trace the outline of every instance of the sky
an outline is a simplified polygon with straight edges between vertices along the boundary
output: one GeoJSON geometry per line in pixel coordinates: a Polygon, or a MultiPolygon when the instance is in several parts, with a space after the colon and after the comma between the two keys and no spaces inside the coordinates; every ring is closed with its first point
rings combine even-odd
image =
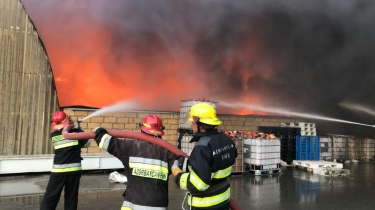
{"type": "MultiPolygon", "coordinates": [[[[218,113],[251,114],[269,115],[273,114],[266,111],[270,107],[298,113],[305,113],[368,124],[375,124],[374,116],[357,109],[348,109],[347,103],[371,109],[375,104],[375,58],[375,23],[375,2],[368,0],[307,0],[303,1],[253,0],[213,0],[195,1],[181,0],[177,1],[165,0],[144,1],[128,0],[82,0],[78,1],[68,0],[22,0],[43,41],[52,66],[60,106],[80,106],[101,108],[122,101],[137,101],[136,109],[179,111],[181,100],[192,99],[202,97],[218,103],[218,113]],[[251,104],[253,108],[239,107],[238,103],[251,104]]],[[[355,126],[353,133],[374,132],[368,128],[355,126]]]]}

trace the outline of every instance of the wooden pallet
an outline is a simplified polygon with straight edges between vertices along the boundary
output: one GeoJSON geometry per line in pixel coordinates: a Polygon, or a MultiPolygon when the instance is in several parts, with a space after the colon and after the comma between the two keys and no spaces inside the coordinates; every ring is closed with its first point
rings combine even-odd
{"type": "Polygon", "coordinates": [[[258,176],[259,175],[268,175],[277,174],[281,172],[281,168],[272,168],[274,169],[258,170],[248,170],[248,173],[253,174],[258,176]]]}
{"type": "Polygon", "coordinates": [[[316,172],[315,171],[317,170],[314,170],[314,173],[325,176],[348,176],[350,175],[350,171],[349,169],[335,168],[325,167],[327,168],[325,168],[323,167],[318,169],[322,169],[316,172]]]}

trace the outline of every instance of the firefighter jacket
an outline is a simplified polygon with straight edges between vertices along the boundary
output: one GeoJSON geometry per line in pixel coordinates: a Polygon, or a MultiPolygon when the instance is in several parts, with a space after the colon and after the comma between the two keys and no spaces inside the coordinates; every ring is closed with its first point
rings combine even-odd
{"type": "Polygon", "coordinates": [[[229,209],[230,189],[228,178],[231,174],[232,166],[235,162],[237,155],[237,150],[234,141],[222,133],[215,130],[213,131],[195,134],[190,142],[198,141],[193,149],[188,160],[187,166],[188,166],[187,172],[178,174],[175,178],[175,182],[181,189],[189,191],[191,195],[188,196],[188,205],[193,207],[195,209],[203,208],[218,209],[229,209]]]}
{"type": "Polygon", "coordinates": [[[126,189],[123,195],[125,200],[122,206],[121,210],[128,210],[132,209],[136,210],[140,209],[161,210],[167,209],[168,203],[168,184],[169,176],[171,173],[171,167],[177,158],[182,162],[184,158],[182,157],[178,157],[172,153],[158,145],[139,140],[119,139],[113,137],[106,133],[102,134],[96,135],[95,140],[99,146],[101,148],[117,158],[124,164],[124,173],[128,180],[126,189]]]}
{"type": "MultiPolygon", "coordinates": [[[[81,148],[87,147],[90,143],[89,139],[85,140],[75,140],[65,139],[62,135],[62,130],[56,130],[51,133],[51,138],[53,145],[55,153],[53,164],[51,171],[53,173],[64,174],[64,175],[77,173],[81,173],[82,168],[81,165],[81,148]]],[[[83,132],[83,130],[79,128],[77,129],[73,128],[68,132],[83,132]]]]}

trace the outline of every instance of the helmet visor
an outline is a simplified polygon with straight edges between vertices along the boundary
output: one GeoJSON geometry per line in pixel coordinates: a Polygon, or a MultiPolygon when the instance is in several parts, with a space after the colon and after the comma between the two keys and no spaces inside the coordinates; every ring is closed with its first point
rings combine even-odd
{"type": "Polygon", "coordinates": [[[193,121],[192,117],[190,113],[190,109],[185,115],[183,119],[183,123],[186,125],[191,125],[192,121],[193,121]]]}
{"type": "Polygon", "coordinates": [[[193,116],[190,114],[190,110],[185,114],[184,119],[184,124],[187,125],[191,125],[193,121],[194,122],[196,123],[199,122],[199,117],[193,116]]]}

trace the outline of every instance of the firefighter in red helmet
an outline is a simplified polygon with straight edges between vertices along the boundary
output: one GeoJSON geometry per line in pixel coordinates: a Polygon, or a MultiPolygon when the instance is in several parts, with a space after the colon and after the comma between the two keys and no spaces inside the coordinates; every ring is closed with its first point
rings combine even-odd
{"type": "MultiPolygon", "coordinates": [[[[88,139],[79,141],[77,140],[64,139],[62,135],[62,129],[70,123],[72,122],[65,112],[59,110],[52,115],[51,127],[53,131],[50,136],[54,149],[55,153],[49,181],[40,207],[41,210],[47,210],[56,209],[63,189],[64,187],[64,209],[72,210],[77,209],[79,184],[81,176],[81,148],[85,148],[89,146],[90,142],[88,139]]],[[[77,125],[68,132],[84,132],[77,125]]]]}
{"type": "Polygon", "coordinates": [[[162,120],[158,117],[156,115],[152,114],[144,118],[143,120],[139,125],[140,128],[142,133],[146,133],[147,134],[156,136],[160,136],[160,137],[164,135],[164,127],[162,124],[162,120]]]}
{"type": "MultiPolygon", "coordinates": [[[[181,163],[185,158],[176,155],[158,145],[139,140],[121,140],[109,135],[106,129],[100,127],[95,129],[95,140],[101,149],[105,150],[109,153],[118,158],[124,165],[124,173],[128,180],[126,191],[123,193],[124,201],[121,209],[127,210],[150,209],[166,210],[168,205],[168,182],[171,171],[171,167],[176,159],[181,163]]],[[[145,117],[139,124],[142,133],[156,137],[161,139],[164,134],[164,127],[160,118],[153,114],[145,117]]]]}

